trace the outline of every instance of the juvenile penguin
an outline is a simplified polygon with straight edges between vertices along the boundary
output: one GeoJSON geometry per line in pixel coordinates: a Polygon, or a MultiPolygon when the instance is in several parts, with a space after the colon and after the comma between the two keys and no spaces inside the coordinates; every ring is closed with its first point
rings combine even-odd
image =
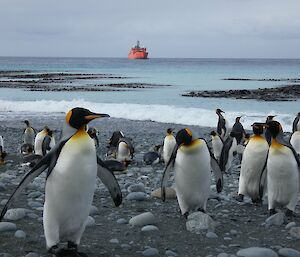
{"type": "Polygon", "coordinates": [[[246,194],[248,196],[252,199],[253,203],[261,202],[263,196],[263,192],[265,181],[264,182],[268,154],[269,146],[267,142],[263,136],[264,128],[264,124],[260,123],[253,123],[252,127],[254,135],[250,137],[248,142],[244,151],[242,160],[239,181],[239,186],[238,195],[236,199],[241,202],[246,194]]]}
{"type": "Polygon", "coordinates": [[[279,122],[275,121],[269,121],[267,124],[267,130],[271,133],[272,140],[269,151],[267,163],[267,181],[268,203],[269,215],[276,214],[275,207],[283,207],[287,208],[286,213],[287,216],[292,216],[295,210],[300,186],[299,175],[300,162],[297,154],[294,149],[283,137],[282,128],[279,122]]]}
{"type": "MultiPolygon", "coordinates": [[[[272,138],[270,133],[269,130],[265,130],[265,137],[269,145],[271,144],[271,140],[272,138]]],[[[268,117],[267,115],[266,122],[267,124],[268,122],[273,120],[276,115],[269,115],[268,117]]]]}
{"type": "Polygon", "coordinates": [[[0,165],[5,163],[4,158],[5,160],[6,154],[6,153],[4,149],[4,141],[2,136],[0,136],[0,165]]]}
{"type": "Polygon", "coordinates": [[[23,132],[23,144],[21,147],[21,152],[24,154],[30,154],[33,152],[34,146],[34,141],[36,132],[34,128],[32,128],[28,120],[25,120],[24,122],[26,125],[26,127],[23,132]]]}
{"type": "Polygon", "coordinates": [[[220,162],[219,162],[221,170],[226,173],[228,172],[232,164],[233,159],[237,152],[237,142],[235,137],[234,136],[233,132],[232,131],[225,141],[223,146],[220,158],[220,162]]]}
{"type": "Polygon", "coordinates": [[[117,151],[117,160],[123,162],[124,162],[127,164],[132,161],[134,152],[134,148],[132,142],[133,141],[129,138],[122,137],[124,138],[120,138],[119,141],[117,151]]]}
{"type": "Polygon", "coordinates": [[[152,149],[148,152],[144,154],[143,158],[143,162],[144,161],[146,165],[150,165],[159,163],[160,161],[161,156],[160,153],[161,145],[156,145],[152,151],[152,149]]]}
{"type": "MultiPolygon", "coordinates": [[[[47,148],[47,146],[44,146],[44,154],[43,153],[43,145],[45,137],[47,136],[50,130],[47,126],[45,126],[42,131],[41,131],[36,135],[35,140],[34,146],[35,154],[38,155],[43,156],[45,154],[45,148],[47,148]]],[[[49,143],[50,145],[50,140],[49,143]]],[[[47,143],[46,141],[45,144],[47,143]]],[[[48,148],[47,150],[49,150],[48,148]]]]}
{"type": "Polygon", "coordinates": [[[166,167],[163,175],[161,192],[163,201],[165,201],[166,187],[169,177],[170,170],[174,168],[175,176],[175,186],[178,203],[182,214],[186,219],[188,216],[190,211],[196,210],[205,212],[208,198],[210,194],[211,173],[212,169],[215,173],[215,179],[218,193],[222,190],[223,183],[223,179],[221,171],[216,160],[210,152],[205,140],[200,138],[194,138],[190,129],[186,128],[179,131],[176,136],[176,146],[166,167]]]}
{"type": "Polygon", "coordinates": [[[108,148],[107,152],[107,156],[111,156],[115,158],[116,158],[118,147],[119,141],[120,139],[125,137],[123,132],[121,131],[114,131],[110,139],[109,139],[107,148],[108,148]]]}
{"type": "Polygon", "coordinates": [[[227,137],[229,133],[228,123],[226,119],[223,117],[222,113],[226,113],[220,109],[216,109],[216,113],[218,116],[217,132],[224,141],[227,137]]]}
{"type": "Polygon", "coordinates": [[[214,156],[219,163],[220,159],[220,158],[223,146],[223,141],[221,137],[214,131],[213,131],[209,134],[211,135],[211,139],[213,151],[214,156]]]}
{"type": "Polygon", "coordinates": [[[33,179],[41,174],[44,170],[48,170],[45,188],[45,198],[43,218],[44,230],[47,248],[49,252],[58,256],[85,256],[80,254],[77,249],[82,235],[84,231],[91,206],[93,198],[97,174],[109,190],[116,206],[120,205],[122,201],[122,195],[118,183],[113,174],[96,154],[95,146],[93,141],[85,131],[85,125],[95,118],[106,117],[110,117],[105,114],[94,113],[86,109],[77,107],[68,112],[66,116],[63,135],[61,140],[47,155],[43,157],[23,179],[6,204],[3,209],[0,216],[0,220],[2,219],[13,200],[33,179]],[[59,242],[68,242],[67,250],[59,248],[59,242]]]}
{"type": "Polygon", "coordinates": [[[170,128],[167,129],[167,134],[164,139],[163,146],[163,159],[165,164],[167,164],[170,158],[176,144],[176,140],[172,133],[173,133],[173,130],[170,128]]]}

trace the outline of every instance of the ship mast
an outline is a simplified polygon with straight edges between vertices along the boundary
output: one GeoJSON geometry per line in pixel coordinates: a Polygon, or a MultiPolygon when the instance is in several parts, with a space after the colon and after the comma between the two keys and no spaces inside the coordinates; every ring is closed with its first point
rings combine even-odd
{"type": "Polygon", "coordinates": [[[139,40],[137,40],[137,43],[136,48],[140,48],[139,44],[140,44],[139,40]]]}

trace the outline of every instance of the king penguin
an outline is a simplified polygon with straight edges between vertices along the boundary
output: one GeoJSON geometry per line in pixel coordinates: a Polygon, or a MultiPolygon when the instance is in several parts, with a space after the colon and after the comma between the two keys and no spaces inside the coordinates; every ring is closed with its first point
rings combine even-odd
{"type": "MultiPolygon", "coordinates": [[[[271,140],[272,138],[270,133],[269,130],[265,130],[265,137],[269,145],[271,144],[271,140]]],[[[269,115],[268,117],[267,115],[266,122],[267,124],[268,122],[273,120],[276,115],[269,115]]]]}
{"type": "Polygon", "coordinates": [[[300,155],[300,120],[300,114],[299,112],[294,120],[293,125],[293,132],[291,136],[290,141],[291,145],[293,146],[296,151],[299,157],[300,155]]]}
{"type": "Polygon", "coordinates": [[[0,136],[0,165],[5,163],[4,158],[5,160],[6,155],[7,155],[4,149],[4,141],[2,136],[0,136]]]}
{"type": "Polygon", "coordinates": [[[190,211],[196,210],[205,212],[208,198],[210,194],[211,173],[212,169],[215,173],[216,188],[218,192],[221,192],[223,185],[223,177],[219,166],[213,155],[209,150],[208,146],[205,140],[200,138],[194,138],[190,129],[186,128],[179,131],[176,136],[176,146],[166,167],[163,174],[161,191],[162,193],[162,200],[165,200],[166,188],[171,169],[174,169],[175,175],[175,187],[178,203],[182,214],[186,219],[188,216],[190,211]]]}
{"type": "Polygon", "coordinates": [[[211,139],[213,151],[214,156],[219,163],[220,159],[220,158],[223,146],[223,141],[221,137],[214,131],[213,131],[209,134],[211,135],[211,139]]]}
{"type": "Polygon", "coordinates": [[[299,175],[300,162],[297,154],[294,149],[283,137],[283,131],[280,123],[276,121],[269,121],[266,126],[271,135],[272,139],[269,151],[267,163],[267,181],[268,203],[269,215],[276,214],[275,207],[283,207],[287,208],[286,213],[287,216],[293,216],[297,202],[300,184],[299,175]]]}
{"type": "Polygon", "coordinates": [[[46,125],[40,132],[38,132],[35,138],[34,146],[35,154],[38,155],[42,156],[45,155],[45,149],[50,150],[47,148],[49,147],[45,145],[43,146],[44,141],[45,143],[46,144],[50,144],[50,140],[49,143],[46,141],[45,142],[44,140],[48,134],[50,130],[46,125]],[[43,150],[44,148],[44,152],[43,154],[43,150]]]}
{"type": "Polygon", "coordinates": [[[221,137],[224,141],[226,139],[229,133],[228,123],[226,119],[223,117],[222,113],[226,113],[220,109],[216,109],[216,114],[218,115],[217,132],[221,137]]]}
{"type": "Polygon", "coordinates": [[[267,161],[269,146],[266,140],[262,135],[264,131],[264,124],[258,123],[252,124],[252,128],[254,135],[250,137],[244,151],[242,160],[239,181],[239,186],[238,195],[236,200],[242,202],[245,195],[249,196],[254,204],[262,201],[264,187],[265,181],[265,173],[267,161]]]}
{"type": "Polygon", "coordinates": [[[176,144],[176,140],[173,134],[173,130],[170,128],[167,129],[167,134],[164,139],[163,144],[163,159],[165,164],[167,164],[170,158],[176,144]]]}
{"type": "Polygon", "coordinates": [[[94,143],[85,130],[85,125],[95,118],[106,117],[110,115],[94,113],[84,108],[77,107],[69,111],[66,116],[63,134],[61,140],[47,155],[42,158],[22,180],[4,207],[1,213],[0,222],[12,202],[20,193],[33,179],[41,174],[44,170],[48,170],[45,188],[45,199],[43,217],[44,230],[47,248],[49,252],[58,256],[85,256],[78,252],[77,247],[79,245],[81,237],[85,229],[86,223],[92,203],[97,175],[109,190],[116,206],[120,205],[122,201],[122,194],[118,183],[112,172],[108,169],[100,158],[96,155],[96,151],[94,143]],[[58,246],[62,242],[68,242],[67,249],[63,249],[58,246]]]}
{"type": "Polygon", "coordinates": [[[231,132],[225,141],[223,146],[220,158],[220,162],[219,162],[221,170],[226,173],[228,172],[232,164],[233,159],[237,152],[237,141],[235,137],[233,132],[231,132]]]}
{"type": "Polygon", "coordinates": [[[28,120],[25,120],[24,122],[26,125],[26,127],[23,132],[23,144],[21,147],[21,152],[24,154],[30,154],[33,152],[34,148],[34,141],[36,132],[34,128],[32,128],[28,120]]]}
{"type": "Polygon", "coordinates": [[[133,141],[129,138],[123,137],[119,139],[119,141],[117,151],[117,160],[125,163],[126,165],[132,161],[134,153],[134,148],[132,142],[133,141]]]}

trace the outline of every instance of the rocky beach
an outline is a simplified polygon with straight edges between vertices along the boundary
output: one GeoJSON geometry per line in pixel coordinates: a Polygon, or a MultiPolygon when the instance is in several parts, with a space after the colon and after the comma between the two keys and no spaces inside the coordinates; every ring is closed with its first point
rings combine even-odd
{"type": "MultiPolygon", "coordinates": [[[[292,257],[300,256],[300,196],[296,210],[297,215],[291,219],[287,219],[281,211],[269,219],[266,198],[262,206],[253,204],[247,197],[242,204],[233,199],[237,192],[240,166],[238,159],[235,159],[229,174],[224,175],[224,190],[218,195],[216,191],[213,176],[211,184],[211,196],[208,202],[207,215],[197,212],[192,214],[187,221],[180,215],[179,208],[172,189],[169,190],[169,199],[164,203],[158,198],[159,194],[152,192],[159,188],[164,167],[162,163],[147,166],[143,161],[143,156],[153,146],[162,143],[166,129],[170,127],[176,131],[187,126],[149,121],[136,121],[112,118],[95,121],[90,125],[96,127],[99,131],[100,148],[96,151],[102,159],[106,159],[107,142],[114,130],[122,130],[126,136],[133,139],[135,150],[134,160],[124,172],[116,173],[116,177],[121,187],[123,195],[123,202],[121,206],[116,208],[107,190],[101,182],[97,181],[93,205],[79,249],[92,257],[100,256],[117,257],[163,256],[200,257],[232,257],[236,256],[257,257],[279,256],[292,257]]],[[[27,187],[13,204],[13,209],[7,213],[4,222],[0,223],[0,257],[23,256],[29,257],[50,256],[46,252],[42,221],[42,214],[44,198],[45,174],[42,174],[27,187]]],[[[54,130],[58,139],[64,114],[27,115],[21,114],[12,116],[6,113],[0,116],[0,134],[4,137],[6,150],[8,154],[5,165],[0,166],[0,208],[2,208],[8,198],[23,177],[30,168],[24,164],[18,152],[22,143],[23,121],[26,117],[39,132],[45,124],[54,130]]],[[[209,133],[213,128],[193,126],[188,126],[199,136],[209,139],[209,133]]]]}

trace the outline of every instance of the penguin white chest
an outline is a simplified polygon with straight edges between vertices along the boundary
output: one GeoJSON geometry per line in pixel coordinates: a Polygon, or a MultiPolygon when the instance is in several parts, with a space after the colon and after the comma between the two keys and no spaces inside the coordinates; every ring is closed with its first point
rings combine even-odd
{"type": "Polygon", "coordinates": [[[127,144],[124,142],[120,142],[118,146],[117,159],[120,161],[130,160],[130,151],[127,144]]]}
{"type": "Polygon", "coordinates": [[[182,147],[178,150],[176,158],[174,167],[175,175],[175,184],[177,197],[178,201],[182,214],[191,210],[199,208],[205,210],[208,197],[210,193],[210,182],[211,174],[210,157],[208,149],[205,142],[201,140],[197,148],[190,150],[183,150],[182,147]]]}
{"type": "Polygon", "coordinates": [[[299,156],[300,154],[300,131],[296,131],[292,134],[290,142],[296,151],[299,156]]]}
{"type": "Polygon", "coordinates": [[[176,141],[173,135],[169,135],[167,136],[166,136],[164,140],[163,151],[163,158],[165,163],[167,163],[169,160],[176,144],[176,141]]]}
{"type": "Polygon", "coordinates": [[[85,132],[74,136],[66,142],[62,149],[56,164],[53,170],[47,180],[46,185],[46,190],[44,210],[44,224],[46,240],[51,242],[51,236],[55,230],[59,231],[59,239],[63,239],[72,240],[74,235],[79,235],[77,234],[84,231],[85,223],[89,213],[93,198],[97,173],[97,164],[95,147],[92,139],[85,132]]]}

